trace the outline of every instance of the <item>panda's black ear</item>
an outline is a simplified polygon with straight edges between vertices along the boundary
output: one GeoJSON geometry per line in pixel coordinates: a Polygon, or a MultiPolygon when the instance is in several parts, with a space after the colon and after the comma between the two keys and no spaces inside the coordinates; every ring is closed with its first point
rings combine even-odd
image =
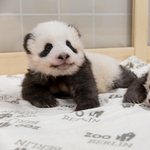
{"type": "Polygon", "coordinates": [[[81,39],[81,35],[78,29],[73,25],[70,25],[69,23],[68,27],[71,27],[75,29],[78,34],[78,35],[81,39]]]}
{"type": "Polygon", "coordinates": [[[23,46],[27,54],[31,54],[30,50],[28,48],[28,40],[33,38],[33,34],[29,33],[25,35],[24,39],[23,46]]]}

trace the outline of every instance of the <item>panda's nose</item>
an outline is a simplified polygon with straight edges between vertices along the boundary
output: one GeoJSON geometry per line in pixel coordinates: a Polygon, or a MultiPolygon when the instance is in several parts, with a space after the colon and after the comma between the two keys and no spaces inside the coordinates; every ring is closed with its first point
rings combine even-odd
{"type": "Polygon", "coordinates": [[[58,59],[65,60],[70,57],[68,54],[60,54],[58,57],[58,59]]]}

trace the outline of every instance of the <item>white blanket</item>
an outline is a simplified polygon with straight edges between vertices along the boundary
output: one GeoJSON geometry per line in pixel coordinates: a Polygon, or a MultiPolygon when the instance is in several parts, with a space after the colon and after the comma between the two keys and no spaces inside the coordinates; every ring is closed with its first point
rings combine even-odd
{"type": "MultiPolygon", "coordinates": [[[[108,93],[99,95],[99,100],[102,105],[98,108],[75,112],[74,110],[76,105],[72,100],[62,100],[58,99],[58,106],[54,108],[38,108],[33,106],[28,102],[21,98],[21,83],[25,75],[19,75],[9,76],[5,76],[0,76],[0,150],[124,150],[150,150],[150,144],[149,140],[150,134],[150,109],[145,103],[139,104],[122,103],[124,93],[126,92],[126,89],[119,89],[111,91],[108,93]]],[[[139,76],[147,72],[149,65],[139,60],[133,56],[121,63],[122,64],[127,66],[139,76]]]]}

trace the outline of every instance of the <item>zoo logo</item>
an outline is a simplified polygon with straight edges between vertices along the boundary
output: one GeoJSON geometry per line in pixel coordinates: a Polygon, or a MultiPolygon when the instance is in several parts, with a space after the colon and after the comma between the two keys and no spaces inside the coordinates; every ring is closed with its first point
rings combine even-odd
{"type": "Polygon", "coordinates": [[[128,132],[130,133],[127,133],[120,135],[117,136],[116,140],[125,141],[129,141],[136,136],[135,135],[133,132],[128,132]]]}
{"type": "MultiPolygon", "coordinates": [[[[128,132],[130,133],[125,133],[121,135],[117,135],[116,140],[123,141],[129,141],[136,136],[135,135],[133,132],[128,132]]],[[[106,139],[110,139],[112,137],[109,135],[105,135],[95,134],[88,132],[87,133],[85,136],[85,137],[98,138],[106,139]]]]}
{"type": "Polygon", "coordinates": [[[8,102],[14,104],[19,104],[19,100],[21,100],[17,98],[17,99],[9,95],[3,94],[4,95],[0,95],[0,101],[3,101],[8,102]]]}
{"type": "Polygon", "coordinates": [[[120,95],[113,94],[109,96],[109,99],[118,98],[122,98],[124,96],[120,95]]]}
{"type": "Polygon", "coordinates": [[[136,105],[132,103],[123,103],[121,104],[123,108],[127,108],[134,107],[136,105]]]}
{"type": "Polygon", "coordinates": [[[128,147],[128,148],[132,147],[133,143],[128,143],[128,141],[129,141],[135,137],[135,134],[132,132],[126,133],[119,135],[116,136],[115,140],[112,141],[111,139],[113,138],[109,135],[105,135],[95,134],[88,132],[87,131],[86,135],[83,136],[87,137],[91,139],[87,142],[90,144],[99,144],[104,145],[115,146],[124,147],[128,147]]]}
{"type": "Polygon", "coordinates": [[[105,112],[103,111],[93,111],[91,112],[87,115],[85,115],[84,111],[77,111],[76,113],[75,111],[75,115],[78,117],[73,117],[66,115],[62,118],[62,120],[73,121],[81,121],[93,123],[98,122],[100,121],[99,117],[105,112]]]}
{"type": "MultiPolygon", "coordinates": [[[[102,115],[103,112],[104,114],[104,111],[96,111],[94,112],[90,112],[89,116],[93,116],[98,117],[102,115]]],[[[76,114],[78,117],[83,117],[84,116],[84,112],[82,111],[77,111],[76,114]]]]}
{"type": "Polygon", "coordinates": [[[0,119],[7,118],[13,117],[12,116],[12,114],[8,113],[4,114],[0,114],[0,119]]]}

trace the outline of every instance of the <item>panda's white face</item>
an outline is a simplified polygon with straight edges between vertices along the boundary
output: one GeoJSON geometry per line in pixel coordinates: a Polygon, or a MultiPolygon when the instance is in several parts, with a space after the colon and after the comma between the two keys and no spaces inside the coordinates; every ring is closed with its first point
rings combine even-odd
{"type": "Polygon", "coordinates": [[[33,29],[32,33],[25,38],[24,46],[26,51],[27,51],[27,55],[29,62],[28,64],[30,69],[37,72],[41,72],[41,73],[54,76],[67,75],[71,75],[75,73],[83,63],[85,58],[84,59],[84,54],[83,50],[84,48],[82,43],[80,37],[78,30],[73,27],[61,22],[55,21],[52,21],[48,22],[42,23],[38,25],[33,29]]]}

